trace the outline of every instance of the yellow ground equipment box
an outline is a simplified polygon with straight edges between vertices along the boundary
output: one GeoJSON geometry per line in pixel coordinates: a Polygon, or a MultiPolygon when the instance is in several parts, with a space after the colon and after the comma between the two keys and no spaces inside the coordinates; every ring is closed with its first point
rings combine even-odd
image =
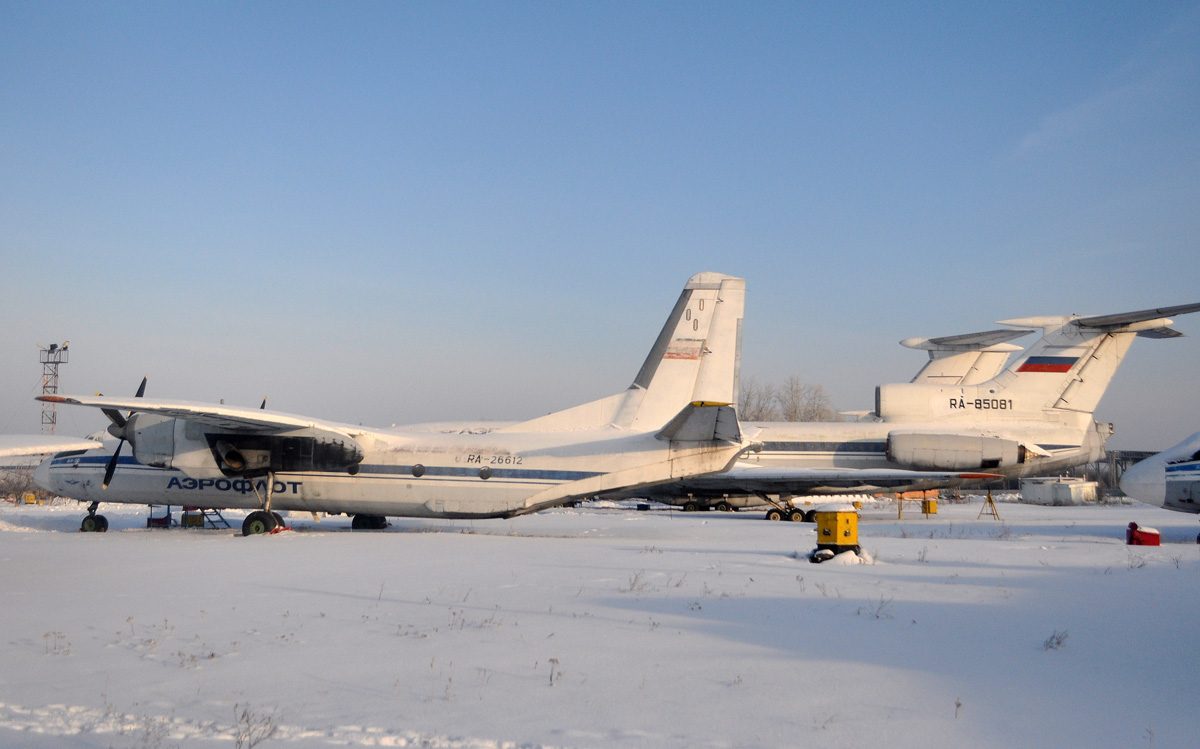
{"type": "Polygon", "coordinates": [[[928,516],[928,515],[937,514],[937,499],[924,499],[922,502],[921,511],[928,516]]]}
{"type": "Polygon", "coordinates": [[[828,550],[835,554],[845,551],[859,552],[857,533],[858,512],[852,507],[847,505],[828,508],[819,508],[814,512],[817,528],[817,551],[828,550]]]}
{"type": "Polygon", "coordinates": [[[186,528],[188,527],[203,528],[205,520],[204,515],[197,513],[190,513],[186,512],[181,515],[180,520],[181,526],[186,528]]]}

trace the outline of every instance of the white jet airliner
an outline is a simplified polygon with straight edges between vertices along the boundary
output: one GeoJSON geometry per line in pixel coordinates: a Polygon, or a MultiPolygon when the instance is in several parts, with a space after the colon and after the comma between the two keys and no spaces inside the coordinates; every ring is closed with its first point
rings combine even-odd
{"type": "Polygon", "coordinates": [[[39,465],[34,479],[49,491],[91,503],[81,530],[104,530],[108,524],[96,511],[100,501],[252,509],[242,528],[245,535],[272,531],[280,522],[275,509],[352,514],[355,529],[383,528],[386,516],[461,518],[509,517],[612,491],[626,490],[726,469],[755,445],[742,436],[735,409],[745,289],[744,279],[704,272],[690,278],[631,387],[616,395],[521,423],[375,429],[250,408],[143,398],[144,380],[137,397],[42,396],[41,400],[101,409],[112,422],[108,432],[120,440],[97,449],[61,452],[39,465]],[[131,443],[132,456],[120,454],[123,442],[131,443]]]}
{"type": "Polygon", "coordinates": [[[1196,514],[1200,512],[1200,431],[1172,447],[1132,466],[1124,472],[1119,485],[1125,494],[1145,503],[1176,511],[1196,514]]]}
{"type": "Polygon", "coordinates": [[[1019,328],[932,339],[905,339],[903,345],[929,351],[930,361],[912,382],[878,386],[874,411],[855,422],[743,423],[742,428],[765,446],[723,473],[692,478],[631,493],[691,509],[771,504],[767,518],[810,519],[790,502],[789,497],[852,492],[905,491],[953,486],[997,478],[1048,474],[1099,459],[1112,426],[1093,421],[1093,412],[1135,337],[1174,338],[1183,335],[1171,328],[1169,316],[1200,311],[1200,303],[1103,316],[1032,317],[999,322],[1019,328]],[[1020,349],[1005,342],[1041,328],[1043,336],[1005,367],[1009,352],[1020,349]]]}

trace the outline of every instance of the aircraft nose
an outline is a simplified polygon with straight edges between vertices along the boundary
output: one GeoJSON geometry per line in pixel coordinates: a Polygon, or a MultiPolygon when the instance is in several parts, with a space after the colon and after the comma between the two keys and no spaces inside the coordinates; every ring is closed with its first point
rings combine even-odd
{"type": "Polygon", "coordinates": [[[36,484],[45,491],[54,492],[55,490],[50,481],[50,465],[53,459],[53,455],[40,462],[33,472],[33,479],[36,484]]]}
{"type": "Polygon", "coordinates": [[[1125,471],[1120,481],[1120,488],[1127,495],[1144,503],[1162,507],[1165,499],[1165,461],[1151,458],[1134,465],[1125,471]]]}

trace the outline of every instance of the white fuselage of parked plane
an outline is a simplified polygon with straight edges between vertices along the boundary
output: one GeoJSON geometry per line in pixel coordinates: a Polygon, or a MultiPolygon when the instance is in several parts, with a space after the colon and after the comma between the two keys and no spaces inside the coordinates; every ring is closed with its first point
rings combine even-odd
{"type": "MultiPolygon", "coordinates": [[[[462,434],[375,432],[354,434],[366,450],[356,474],[323,471],[274,473],[271,504],[277,510],[425,517],[503,517],[538,509],[540,494],[571,483],[586,491],[586,481],[597,481],[598,492],[605,476],[620,474],[628,482],[656,481],[655,472],[678,470],[721,470],[738,450],[713,451],[713,445],[681,446],[646,433],[631,433],[605,428],[592,433],[462,434]],[[645,467],[645,477],[637,476],[639,467],[645,467]]],[[[116,442],[111,440],[103,448],[57,455],[43,462],[36,474],[38,483],[59,494],[85,501],[252,509],[261,507],[268,477],[244,478],[224,475],[210,455],[205,466],[166,469],[140,464],[133,455],[121,456],[111,487],[102,489],[103,474],[116,442]]]]}
{"type": "Polygon", "coordinates": [[[1125,494],[1142,502],[1175,511],[1195,514],[1200,513],[1200,431],[1172,447],[1135,464],[1125,471],[1120,482],[1120,487],[1125,494]]]}

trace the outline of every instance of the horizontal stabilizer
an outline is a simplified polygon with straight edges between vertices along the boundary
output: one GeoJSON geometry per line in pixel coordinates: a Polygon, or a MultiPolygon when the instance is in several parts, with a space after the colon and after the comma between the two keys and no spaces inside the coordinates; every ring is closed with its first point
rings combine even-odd
{"type": "Polygon", "coordinates": [[[677,415],[655,436],[659,439],[680,442],[704,442],[708,441],[741,442],[741,432],[738,422],[735,409],[729,404],[701,402],[697,401],[688,405],[677,415]]]}
{"type": "Polygon", "coordinates": [[[1079,318],[1074,321],[1076,325],[1082,327],[1104,329],[1123,326],[1142,322],[1200,311],[1200,303],[1183,305],[1108,315],[1079,318]]]}
{"type": "MultiPolygon", "coordinates": [[[[910,338],[900,341],[901,345],[912,349],[952,351],[978,350],[995,346],[1036,331],[1029,329],[997,329],[988,331],[933,338],[910,338]]],[[[1011,351],[1020,350],[1020,346],[1010,345],[998,350],[1011,351]]]]}

